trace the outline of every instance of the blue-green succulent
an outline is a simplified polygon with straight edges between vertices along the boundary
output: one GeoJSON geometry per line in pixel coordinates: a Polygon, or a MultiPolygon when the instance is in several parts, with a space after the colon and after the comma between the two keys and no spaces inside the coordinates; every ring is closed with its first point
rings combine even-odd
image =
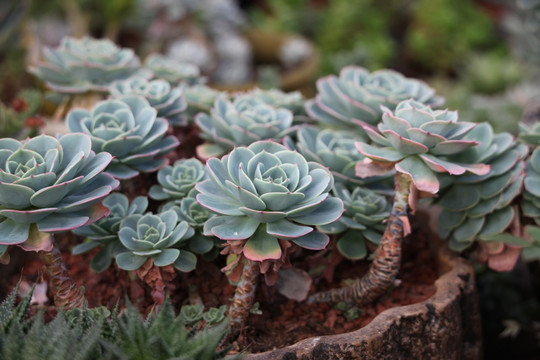
{"type": "Polygon", "coordinates": [[[179,141],[173,136],[166,136],[169,125],[166,119],[156,117],[157,112],[144,98],[135,96],[128,96],[117,99],[107,100],[99,102],[90,110],[82,109],[74,109],[68,113],[66,121],[68,128],[71,132],[80,132],[90,135],[92,142],[92,148],[96,153],[103,152],[110,152],[114,157],[106,171],[120,179],[128,179],[136,176],[141,172],[149,172],[156,171],[168,164],[168,160],[160,156],[168,153],[178,145],[179,141]]]}
{"type": "Polygon", "coordinates": [[[198,147],[197,152],[200,158],[208,158],[212,156],[219,156],[231,150],[236,146],[246,146],[256,141],[269,139],[274,140],[279,140],[296,129],[292,128],[293,112],[283,108],[276,108],[250,95],[242,95],[237,97],[232,101],[228,101],[223,95],[217,98],[210,114],[202,113],[198,114],[195,120],[202,132],[200,136],[209,142],[198,147]]]}
{"type": "Polygon", "coordinates": [[[165,56],[158,54],[151,54],[145,59],[144,66],[152,72],[156,78],[164,79],[174,86],[177,86],[182,84],[191,85],[199,84],[204,82],[204,80],[201,76],[199,68],[195,65],[190,63],[180,62],[165,56]]]}
{"type": "Polygon", "coordinates": [[[217,90],[211,88],[205,85],[201,84],[196,84],[191,86],[185,85],[182,86],[183,91],[188,105],[186,111],[185,111],[189,118],[190,123],[198,113],[203,112],[209,114],[213,106],[215,101],[218,96],[227,96],[227,94],[217,90]]]}
{"type": "Polygon", "coordinates": [[[327,225],[321,225],[317,227],[320,231],[331,234],[338,234],[337,249],[347,258],[355,260],[364,258],[367,254],[366,241],[367,240],[374,244],[378,245],[386,226],[383,221],[389,217],[391,208],[390,204],[385,197],[369,189],[357,186],[351,191],[344,185],[340,183],[336,183],[332,192],[336,198],[342,199],[344,205],[345,211],[339,219],[327,225]]]}
{"type": "Polygon", "coordinates": [[[196,256],[186,248],[189,238],[193,236],[194,231],[185,221],[179,222],[175,211],[168,210],[157,214],[148,213],[143,215],[139,214],[134,214],[127,217],[121,222],[118,236],[125,250],[115,255],[117,265],[122,269],[130,271],[140,268],[148,259],[152,259],[154,265],[160,267],[171,265],[183,272],[188,272],[194,269],[196,265],[196,256]]]}
{"type": "Polygon", "coordinates": [[[197,184],[196,189],[201,193],[197,195],[197,201],[203,206],[218,214],[205,222],[204,233],[225,240],[233,253],[242,254],[248,259],[256,261],[279,260],[283,253],[280,241],[289,242],[308,249],[323,249],[330,240],[327,235],[314,230],[313,225],[321,225],[331,223],[340,217],[343,211],[343,201],[333,197],[329,193],[334,183],[331,173],[324,167],[314,162],[309,162],[297,152],[289,150],[282,145],[271,141],[258,141],[246,147],[238,147],[220,159],[212,158],[207,161],[209,179],[197,184]]]}
{"type": "Polygon", "coordinates": [[[162,201],[163,200],[171,201],[180,200],[188,195],[189,192],[195,187],[196,183],[206,179],[206,168],[200,161],[194,158],[188,159],[181,159],[177,161],[171,166],[167,166],[161,169],[158,173],[158,184],[152,186],[149,191],[149,196],[153,199],[162,201]]]}
{"type": "Polygon", "coordinates": [[[137,197],[130,202],[126,195],[119,193],[114,193],[103,199],[103,205],[110,210],[110,214],[102,219],[90,225],[81,227],[73,230],[75,234],[86,237],[87,241],[78,245],[73,248],[72,253],[76,255],[87,252],[96,248],[100,248],[91,261],[90,266],[94,271],[101,272],[108,268],[116,255],[125,250],[118,237],[121,221],[127,217],[136,214],[144,214],[148,205],[148,199],[143,196],[137,197]]]}
{"type": "Polygon", "coordinates": [[[168,82],[162,79],[150,80],[140,77],[136,77],[131,79],[114,82],[110,88],[110,93],[113,97],[120,98],[126,95],[138,95],[143,97],[147,100],[151,106],[157,110],[157,116],[162,117],[168,120],[171,125],[178,126],[187,125],[187,119],[183,113],[187,106],[181,87],[172,88],[168,82]]]}
{"type": "Polygon", "coordinates": [[[45,47],[43,51],[44,61],[30,67],[29,71],[45,82],[48,88],[61,93],[83,93],[89,91],[107,92],[111,83],[116,80],[127,79],[136,75],[150,78],[151,72],[142,68],[139,58],[135,54],[131,48],[120,48],[108,39],[95,39],[88,37],[78,38],[65,37],[56,49],[45,47]]]}
{"type": "Polygon", "coordinates": [[[44,134],[21,142],[10,138],[0,139],[0,245],[19,245],[28,250],[41,250],[52,246],[48,233],[71,230],[81,226],[90,224],[108,214],[109,210],[101,205],[101,201],[120,183],[108,174],[103,172],[112,160],[112,156],[105,152],[96,154],[92,151],[90,137],[83,134],[67,134],[58,139],[44,134]]]}

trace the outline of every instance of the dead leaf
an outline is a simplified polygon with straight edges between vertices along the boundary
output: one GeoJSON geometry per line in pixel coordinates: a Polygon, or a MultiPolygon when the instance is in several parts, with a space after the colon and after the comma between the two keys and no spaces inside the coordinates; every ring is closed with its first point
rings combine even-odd
{"type": "Polygon", "coordinates": [[[312,280],[308,273],[303,270],[294,268],[289,268],[287,269],[283,269],[278,272],[278,278],[276,283],[280,293],[289,299],[300,301],[304,301],[307,297],[311,286],[312,280]]]}
{"type": "Polygon", "coordinates": [[[367,158],[362,161],[357,162],[355,168],[355,172],[356,176],[363,179],[364,178],[388,175],[394,171],[394,163],[386,163],[374,162],[367,158]]]}

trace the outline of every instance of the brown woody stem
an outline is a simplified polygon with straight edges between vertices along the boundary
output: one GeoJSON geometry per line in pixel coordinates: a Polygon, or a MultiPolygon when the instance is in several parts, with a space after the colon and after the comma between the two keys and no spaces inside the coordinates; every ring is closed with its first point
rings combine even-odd
{"type": "Polygon", "coordinates": [[[357,279],[351,284],[345,287],[333,289],[325,292],[316,293],[308,298],[308,303],[335,303],[344,302],[353,304],[362,305],[372,302],[383,294],[393,285],[400,268],[401,258],[401,242],[404,236],[404,225],[403,220],[407,218],[408,201],[410,189],[411,181],[409,177],[397,172],[396,176],[394,201],[391,213],[388,220],[386,229],[383,235],[380,243],[375,253],[375,257],[369,268],[367,273],[361,278],[357,279]]]}
{"type": "Polygon", "coordinates": [[[51,251],[44,251],[40,252],[41,256],[45,263],[49,276],[49,284],[53,292],[55,305],[62,308],[67,309],[82,308],[86,301],[84,294],[75,282],[71,277],[63,260],[60,252],[54,245],[51,251]]]}
{"type": "Polygon", "coordinates": [[[241,330],[250,311],[252,306],[260,272],[259,263],[245,258],[241,278],[240,279],[237,285],[233,300],[228,310],[228,315],[232,334],[234,334],[241,330]]]}

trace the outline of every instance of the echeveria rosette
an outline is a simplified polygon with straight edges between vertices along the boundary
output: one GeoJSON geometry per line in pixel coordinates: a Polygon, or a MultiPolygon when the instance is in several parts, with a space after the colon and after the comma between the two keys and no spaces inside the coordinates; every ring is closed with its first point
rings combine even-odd
{"type": "Polygon", "coordinates": [[[167,210],[171,209],[177,212],[179,221],[184,221],[196,231],[194,235],[191,239],[190,237],[188,246],[190,250],[197,254],[204,255],[205,258],[214,258],[217,254],[217,249],[221,242],[221,241],[212,235],[210,236],[203,234],[203,227],[207,220],[216,215],[216,214],[199,204],[196,199],[197,190],[193,188],[186,196],[174,202],[169,202],[164,205],[162,210],[167,210]]]}
{"type": "Polygon", "coordinates": [[[334,182],[331,173],[319,164],[306,161],[302,155],[272,141],[258,141],[247,147],[238,147],[220,159],[212,158],[207,161],[209,179],[196,185],[198,202],[217,214],[206,222],[204,228],[206,234],[212,234],[225,241],[249,260],[261,262],[267,260],[279,260],[283,254],[279,239],[289,241],[301,247],[316,250],[324,248],[329,240],[327,235],[314,230],[312,226],[328,224],[338,219],[343,211],[343,202],[329,194],[334,182]]]}
{"type": "Polygon", "coordinates": [[[217,90],[211,88],[205,85],[201,84],[196,84],[192,86],[183,85],[182,87],[187,103],[187,108],[185,112],[188,115],[189,121],[192,121],[197,114],[201,112],[209,114],[218,96],[227,96],[227,94],[217,90]]]}
{"type": "Polygon", "coordinates": [[[419,80],[408,78],[395,71],[386,69],[370,72],[362,67],[354,66],[347,66],[340,71],[339,78],[333,75],[321,78],[316,82],[318,92],[315,98],[307,101],[305,106],[307,114],[314,119],[325,124],[340,128],[347,128],[356,127],[354,120],[359,120],[373,126],[377,125],[381,119],[382,114],[381,105],[393,111],[400,102],[409,99],[413,99],[421,103],[437,107],[443,104],[444,99],[435,95],[435,91],[425,83],[419,80]]]}
{"type": "Polygon", "coordinates": [[[469,172],[478,175],[484,175],[489,172],[489,166],[484,164],[474,164],[466,163],[467,159],[460,161],[449,161],[448,157],[478,145],[478,140],[464,137],[476,124],[468,122],[458,122],[458,116],[456,111],[441,110],[433,110],[428,106],[413,100],[407,100],[398,104],[394,112],[385,109],[382,120],[376,128],[361,122],[362,127],[373,142],[373,146],[362,142],[356,142],[357,149],[365,156],[376,162],[393,163],[396,170],[410,177],[416,189],[431,194],[437,193],[439,189],[439,182],[436,173],[447,173],[451,175],[459,175],[469,172]]]}
{"type": "Polygon", "coordinates": [[[314,161],[328,168],[332,173],[336,182],[340,182],[350,185],[362,185],[369,181],[369,179],[362,179],[356,176],[355,168],[358,162],[362,161],[366,158],[356,149],[355,143],[361,139],[353,132],[328,129],[322,130],[313,126],[303,126],[298,129],[296,136],[297,140],[295,145],[289,137],[285,138],[284,144],[291,150],[297,150],[309,161],[314,161]]]}
{"type": "Polygon", "coordinates": [[[472,163],[483,163],[490,166],[490,171],[484,175],[466,174],[455,176],[441,175],[442,188],[436,202],[442,209],[438,222],[438,230],[440,237],[448,239],[450,248],[457,251],[462,251],[468,248],[476,241],[484,248],[491,266],[496,269],[502,266],[513,266],[519,255],[519,249],[505,247],[505,239],[514,220],[517,215],[513,206],[513,200],[521,193],[525,174],[525,164],[524,159],[528,153],[527,146],[516,143],[512,135],[508,133],[494,133],[492,127],[487,123],[480,123],[466,135],[464,139],[474,139],[479,142],[478,146],[466,150],[450,158],[449,161],[468,161],[472,163]]]}
{"type": "Polygon", "coordinates": [[[182,84],[192,85],[204,83],[204,78],[201,76],[199,68],[195,65],[190,63],[180,62],[159,54],[150,54],[145,60],[144,66],[152,72],[156,78],[164,79],[174,86],[182,84]]]}
{"type": "Polygon", "coordinates": [[[92,151],[90,137],[83,134],[67,134],[58,139],[44,134],[21,142],[8,138],[0,139],[0,245],[19,245],[28,250],[50,250],[52,244],[50,238],[46,233],[52,233],[74,229],[81,226],[90,224],[108,214],[109,210],[100,203],[120,183],[104,171],[113,157],[107,152],[96,154],[92,151]]]}
{"type": "Polygon", "coordinates": [[[152,199],[160,201],[171,201],[180,200],[188,195],[189,192],[194,188],[197,183],[206,179],[206,167],[197,159],[192,158],[188,159],[181,159],[175,162],[173,166],[167,166],[161,169],[158,173],[158,184],[152,186],[149,191],[149,195],[152,199]]]}
{"type": "Polygon", "coordinates": [[[120,240],[126,251],[120,253],[115,256],[117,264],[121,269],[130,271],[139,269],[148,259],[152,259],[155,266],[160,267],[171,265],[183,272],[188,272],[194,269],[196,265],[196,256],[190,251],[185,249],[189,238],[193,236],[194,230],[184,221],[178,223],[178,217],[175,211],[169,210],[156,214],[148,213],[143,215],[135,214],[127,217],[121,223],[118,235],[120,240]]]}
{"type": "Polygon", "coordinates": [[[83,93],[89,91],[107,92],[111,83],[116,80],[122,80],[138,75],[149,79],[152,73],[141,68],[140,60],[130,48],[120,48],[108,39],[95,39],[88,37],[78,38],[65,37],[56,49],[45,47],[43,51],[44,61],[30,67],[29,71],[45,82],[48,88],[54,91],[62,93],[83,93]]]}
{"type": "Polygon", "coordinates": [[[342,183],[336,183],[332,192],[336,198],[342,199],[344,205],[345,211],[339,219],[327,225],[321,225],[317,227],[320,231],[330,234],[339,234],[337,242],[337,249],[347,258],[355,260],[364,258],[367,254],[367,250],[365,241],[367,240],[374,244],[379,244],[381,238],[386,226],[382,222],[389,217],[391,208],[390,204],[385,197],[369,189],[358,186],[351,191],[347,189],[342,183]]]}
{"type": "Polygon", "coordinates": [[[121,81],[117,81],[112,84],[110,88],[110,93],[113,97],[120,98],[127,95],[136,95],[144,97],[148,101],[151,106],[157,110],[157,116],[167,119],[171,125],[178,126],[187,125],[187,119],[183,114],[184,110],[188,107],[182,91],[180,87],[171,88],[171,85],[163,79],[149,80],[140,77],[136,77],[131,79],[121,81]]]}
{"type": "Polygon", "coordinates": [[[533,218],[536,224],[540,225],[540,148],[536,148],[532,153],[526,164],[526,173],[524,183],[523,201],[521,205],[524,216],[533,218]]]}
{"type": "MultiPolygon", "coordinates": [[[[236,96],[241,96],[248,95],[259,99],[265,103],[273,106],[277,108],[285,108],[291,111],[295,117],[305,115],[304,105],[305,101],[302,95],[299,91],[295,91],[286,93],[278,89],[264,89],[256,88],[245,93],[240,93],[236,96]]],[[[305,120],[305,117],[301,118],[305,120]]]]}
{"type": "Polygon", "coordinates": [[[206,159],[213,156],[219,156],[233,149],[237,146],[247,146],[255,141],[264,140],[279,140],[296,129],[292,126],[293,116],[292,111],[282,108],[276,108],[250,95],[236,96],[233,101],[228,101],[223,95],[217,98],[210,114],[202,113],[198,114],[195,120],[198,127],[202,130],[201,137],[209,142],[197,147],[197,153],[200,158],[206,159]]]}
{"type": "Polygon", "coordinates": [[[110,210],[110,214],[102,219],[90,225],[81,227],[73,230],[75,234],[86,237],[87,241],[78,245],[73,248],[72,253],[76,255],[84,253],[96,248],[102,248],[95,255],[90,263],[91,268],[97,272],[102,272],[110,266],[113,258],[125,249],[118,237],[121,221],[127,217],[136,214],[144,214],[148,205],[148,199],[143,196],[136,197],[130,202],[126,195],[119,193],[114,193],[103,199],[103,205],[110,210]]]}
{"type": "Polygon", "coordinates": [[[103,152],[110,152],[114,157],[106,171],[115,177],[121,179],[128,179],[136,176],[141,172],[153,172],[167,165],[169,160],[160,156],[168,153],[178,145],[179,141],[173,136],[166,136],[169,125],[166,119],[155,116],[157,112],[144,98],[136,96],[127,96],[122,98],[102,101],[96,104],[91,110],[81,109],[74,109],[68,113],[66,121],[68,128],[71,132],[80,132],[90,135],[92,142],[92,148],[96,153],[103,152]]]}

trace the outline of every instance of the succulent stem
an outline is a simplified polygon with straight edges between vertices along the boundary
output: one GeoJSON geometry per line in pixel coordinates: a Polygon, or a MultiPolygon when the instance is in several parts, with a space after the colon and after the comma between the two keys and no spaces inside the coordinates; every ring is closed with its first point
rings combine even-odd
{"type": "Polygon", "coordinates": [[[408,200],[410,191],[411,179],[407,176],[397,172],[396,176],[394,201],[391,213],[388,220],[386,228],[380,243],[375,253],[375,257],[369,268],[367,273],[361,278],[357,279],[348,286],[314,294],[308,298],[308,303],[334,303],[343,302],[361,305],[369,303],[376,299],[387,291],[393,283],[400,269],[401,257],[401,242],[404,236],[404,219],[407,219],[408,200]]]}
{"type": "Polygon", "coordinates": [[[257,286],[259,274],[260,272],[259,263],[245,258],[241,276],[235,291],[234,297],[228,311],[228,315],[230,322],[231,330],[232,334],[239,332],[244,324],[253,303],[255,293],[257,286]]]}
{"type": "Polygon", "coordinates": [[[49,276],[49,283],[54,295],[54,301],[56,306],[66,309],[82,308],[86,301],[84,294],[69,274],[68,270],[57,247],[53,246],[51,251],[41,251],[40,254],[45,263],[49,276]]]}

